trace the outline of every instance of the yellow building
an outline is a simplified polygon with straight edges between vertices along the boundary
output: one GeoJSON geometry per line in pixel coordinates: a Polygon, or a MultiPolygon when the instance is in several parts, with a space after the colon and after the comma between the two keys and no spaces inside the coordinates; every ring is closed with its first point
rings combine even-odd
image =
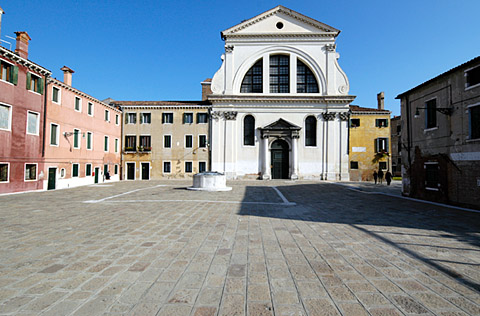
{"type": "Polygon", "coordinates": [[[387,170],[391,172],[390,139],[390,111],[383,109],[383,93],[378,108],[366,108],[353,105],[350,105],[350,109],[349,148],[350,174],[350,180],[355,181],[373,181],[373,172],[382,170],[385,174],[387,170]]]}
{"type": "Polygon", "coordinates": [[[208,103],[204,101],[113,101],[115,105],[121,106],[123,114],[122,178],[126,180],[141,180],[190,177],[196,173],[209,170],[209,141],[208,137],[209,125],[208,103]]]}

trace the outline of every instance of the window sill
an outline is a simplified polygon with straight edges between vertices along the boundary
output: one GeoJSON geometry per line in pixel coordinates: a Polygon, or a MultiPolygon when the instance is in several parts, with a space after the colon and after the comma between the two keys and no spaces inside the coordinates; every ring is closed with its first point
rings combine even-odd
{"type": "Polygon", "coordinates": [[[11,129],[6,129],[0,128],[0,131],[4,131],[11,132],[11,129]]]}
{"type": "Polygon", "coordinates": [[[473,85],[465,88],[465,91],[467,91],[474,88],[479,87],[480,87],[480,83],[473,85]]]}
{"type": "Polygon", "coordinates": [[[61,102],[53,101],[52,99],[52,103],[59,105],[61,105],[61,102]]]}
{"type": "Polygon", "coordinates": [[[427,187],[424,189],[431,191],[439,191],[439,189],[437,188],[433,188],[427,187]]]}
{"type": "Polygon", "coordinates": [[[435,127],[424,129],[424,133],[427,132],[433,131],[438,129],[440,127],[436,126],[438,127],[435,127]]]}
{"type": "Polygon", "coordinates": [[[35,133],[30,133],[26,132],[27,135],[38,136],[40,135],[38,133],[34,134],[35,133]]]}
{"type": "Polygon", "coordinates": [[[13,86],[16,86],[14,84],[8,81],[6,81],[2,79],[0,79],[0,82],[3,82],[13,86]]]}
{"type": "Polygon", "coordinates": [[[480,142],[480,138],[476,138],[474,139],[467,139],[466,142],[469,143],[476,142],[480,142]]]}
{"type": "Polygon", "coordinates": [[[41,94],[37,92],[32,90],[28,90],[28,91],[37,95],[41,96],[43,94],[41,94]]]}

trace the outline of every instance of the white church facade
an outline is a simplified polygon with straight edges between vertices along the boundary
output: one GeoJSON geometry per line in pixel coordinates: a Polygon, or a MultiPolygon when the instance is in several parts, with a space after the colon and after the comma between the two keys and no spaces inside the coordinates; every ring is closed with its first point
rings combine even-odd
{"type": "Polygon", "coordinates": [[[348,133],[349,104],[355,99],[349,93],[349,80],[338,64],[339,55],[336,51],[336,39],[341,31],[279,5],[278,7],[245,21],[222,32],[222,38],[225,42],[225,52],[222,56],[223,63],[212,79],[211,87],[212,93],[207,97],[211,104],[211,170],[223,172],[230,178],[349,180],[348,133]]]}

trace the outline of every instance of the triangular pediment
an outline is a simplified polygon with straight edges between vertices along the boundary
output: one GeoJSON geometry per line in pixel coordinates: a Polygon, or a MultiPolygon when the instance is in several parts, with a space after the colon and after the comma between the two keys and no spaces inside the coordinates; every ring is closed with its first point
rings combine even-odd
{"type": "Polygon", "coordinates": [[[281,118],[280,119],[262,128],[264,130],[299,130],[302,128],[289,122],[281,118]]]}
{"type": "Polygon", "coordinates": [[[338,35],[340,31],[330,26],[313,19],[297,12],[282,6],[278,6],[272,9],[250,19],[244,21],[222,32],[222,37],[225,37],[237,35],[243,35],[276,34],[280,35],[299,34],[330,34],[334,36],[338,35]]]}

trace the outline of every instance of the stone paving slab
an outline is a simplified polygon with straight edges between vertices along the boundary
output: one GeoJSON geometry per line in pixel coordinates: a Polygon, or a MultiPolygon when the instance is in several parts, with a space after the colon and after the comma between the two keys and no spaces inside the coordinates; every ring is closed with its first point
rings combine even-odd
{"type": "Polygon", "coordinates": [[[276,181],[235,181],[227,184],[234,189],[229,192],[194,192],[185,190],[191,181],[143,181],[123,182],[47,192],[0,196],[0,315],[480,315],[480,214],[467,212],[384,195],[377,195],[326,182],[276,181]],[[285,198],[296,205],[284,204],[285,198]]]}

